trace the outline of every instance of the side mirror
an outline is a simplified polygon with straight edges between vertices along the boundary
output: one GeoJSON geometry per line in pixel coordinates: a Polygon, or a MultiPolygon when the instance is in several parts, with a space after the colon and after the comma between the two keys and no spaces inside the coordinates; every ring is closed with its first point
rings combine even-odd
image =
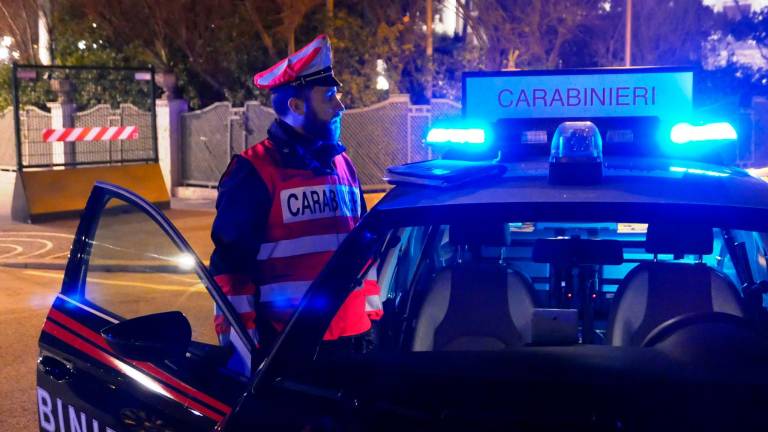
{"type": "Polygon", "coordinates": [[[180,311],[172,311],[147,315],[126,320],[109,326],[102,329],[101,334],[112,349],[120,355],[133,360],[141,361],[154,362],[184,358],[191,341],[191,327],[186,317],[180,311]]]}

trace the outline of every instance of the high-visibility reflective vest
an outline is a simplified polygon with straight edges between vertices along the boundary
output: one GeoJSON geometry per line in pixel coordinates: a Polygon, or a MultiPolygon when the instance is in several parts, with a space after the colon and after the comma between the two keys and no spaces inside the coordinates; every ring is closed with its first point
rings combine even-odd
{"type": "MultiPolygon", "coordinates": [[[[252,284],[234,284],[241,288],[231,290],[227,289],[227,274],[216,277],[250,330],[254,329],[256,301],[263,303],[259,309],[278,331],[282,331],[310,284],[320,272],[342,241],[360,219],[361,209],[359,183],[352,163],[344,153],[334,157],[335,173],[320,176],[308,170],[279,167],[277,151],[272,143],[267,139],[242,152],[242,156],[251,162],[265,183],[272,200],[265,235],[257,256],[257,280],[252,284]]],[[[340,308],[324,336],[326,340],[363,333],[371,327],[370,319],[378,319],[381,315],[381,302],[374,272],[373,276],[367,276],[362,286],[355,289],[340,308]]]]}

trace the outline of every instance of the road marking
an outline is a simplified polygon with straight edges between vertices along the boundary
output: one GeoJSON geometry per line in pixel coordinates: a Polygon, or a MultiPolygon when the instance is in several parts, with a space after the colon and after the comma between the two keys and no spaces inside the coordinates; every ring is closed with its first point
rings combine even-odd
{"type": "Polygon", "coordinates": [[[70,252],[69,251],[65,251],[67,252],[58,253],[48,256],[43,259],[47,260],[51,260],[57,257],[63,257],[68,258],[70,252]]]}
{"type": "MultiPolygon", "coordinates": [[[[20,260],[34,257],[49,251],[55,247],[52,241],[39,238],[35,238],[32,236],[55,237],[70,239],[74,238],[74,235],[52,232],[28,231],[0,231],[0,241],[33,242],[41,243],[42,247],[35,251],[22,256],[17,256],[25,251],[25,247],[18,244],[4,243],[2,246],[15,248],[14,251],[0,255],[0,259],[16,259],[20,260]]],[[[61,256],[65,256],[70,252],[59,252],[42,259],[53,259],[61,256]]]]}
{"type": "Polygon", "coordinates": [[[0,259],[3,259],[17,254],[23,251],[23,247],[13,244],[0,244],[0,247],[3,247],[14,248],[14,251],[1,255],[0,254],[0,259]]]}
{"type": "Polygon", "coordinates": [[[23,259],[46,252],[53,248],[53,243],[47,240],[40,239],[11,237],[9,238],[5,237],[0,239],[5,241],[9,240],[14,241],[26,241],[42,243],[44,245],[42,249],[39,250],[18,258],[16,259],[23,259]]]}
{"type": "MultiPolygon", "coordinates": [[[[129,282],[113,280],[87,277],[87,281],[121,286],[141,287],[173,291],[190,291],[201,288],[205,289],[201,283],[189,286],[174,285],[154,284],[135,282],[129,282]]],[[[38,276],[60,279],[64,276],[60,273],[28,270],[23,273],[38,276]]]]}
{"type": "Polygon", "coordinates": [[[50,250],[53,248],[53,242],[47,240],[37,239],[28,239],[37,241],[42,242],[46,245],[43,249],[37,251],[23,256],[18,258],[19,259],[24,259],[37,255],[41,254],[50,250]]]}
{"type": "Polygon", "coordinates": [[[27,232],[23,231],[0,231],[0,236],[7,235],[43,235],[59,237],[63,237],[73,239],[75,235],[59,233],[51,232],[41,232],[31,231],[27,232]]]}

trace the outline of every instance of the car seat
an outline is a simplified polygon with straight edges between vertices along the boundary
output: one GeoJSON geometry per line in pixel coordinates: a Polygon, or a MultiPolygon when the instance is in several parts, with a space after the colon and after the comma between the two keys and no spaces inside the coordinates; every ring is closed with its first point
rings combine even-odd
{"type": "Polygon", "coordinates": [[[533,295],[533,285],[529,278],[522,273],[503,264],[497,259],[480,258],[480,243],[487,245],[504,239],[495,235],[504,233],[500,226],[489,239],[487,231],[479,235],[477,231],[451,227],[451,242],[455,245],[464,245],[475,252],[455,263],[438,271],[432,279],[416,321],[413,343],[413,351],[470,350],[501,350],[523,345],[530,341],[531,320],[534,308],[533,295]]]}
{"type": "Polygon", "coordinates": [[[607,342],[614,346],[641,346],[648,334],[661,324],[680,316],[695,313],[720,312],[740,316],[745,316],[740,294],[735,285],[727,276],[703,263],[664,262],[655,260],[658,254],[672,254],[677,260],[686,255],[704,255],[713,253],[713,231],[710,226],[649,224],[646,236],[646,251],[654,255],[654,261],[641,263],[631,270],[620,283],[614,297],[608,323],[607,342]]]}

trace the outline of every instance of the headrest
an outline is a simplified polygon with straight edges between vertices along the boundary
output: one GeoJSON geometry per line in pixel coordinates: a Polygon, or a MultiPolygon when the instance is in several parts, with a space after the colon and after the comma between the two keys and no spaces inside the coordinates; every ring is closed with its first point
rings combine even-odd
{"type": "Polygon", "coordinates": [[[449,240],[454,245],[472,245],[495,246],[503,246],[506,244],[505,239],[505,224],[462,224],[460,225],[451,225],[449,232],[449,240]]]}
{"type": "Polygon", "coordinates": [[[688,224],[649,224],[646,235],[646,251],[653,254],[694,255],[707,255],[712,253],[714,240],[713,229],[707,226],[688,224]]]}
{"type": "Polygon", "coordinates": [[[534,244],[532,255],[532,261],[539,263],[548,263],[562,265],[618,265],[623,263],[623,250],[620,240],[607,240],[572,238],[558,238],[556,239],[537,239],[534,244]]]}

